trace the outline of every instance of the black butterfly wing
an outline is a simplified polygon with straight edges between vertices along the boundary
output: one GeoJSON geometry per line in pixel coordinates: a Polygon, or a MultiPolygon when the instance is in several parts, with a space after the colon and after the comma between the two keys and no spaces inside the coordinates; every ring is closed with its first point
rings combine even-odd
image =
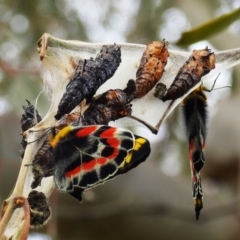
{"type": "MultiPolygon", "coordinates": [[[[99,182],[96,184],[100,184],[113,178],[121,174],[127,173],[129,171],[136,167],[143,162],[144,162],[149,155],[151,151],[150,144],[148,140],[144,138],[134,135],[135,139],[133,148],[128,154],[120,168],[118,169],[116,173],[112,175],[107,179],[106,178],[103,182],[99,182]]],[[[74,189],[71,193],[70,191],[69,194],[78,200],[82,201],[82,194],[85,189],[77,187],[74,187],[74,189]]],[[[106,173],[107,172],[109,170],[105,169],[106,173]]]]}
{"type": "Polygon", "coordinates": [[[134,148],[134,135],[129,131],[108,126],[101,126],[76,127],[67,127],[72,129],[56,144],[54,151],[54,158],[55,170],[54,177],[57,187],[61,190],[67,192],[73,192],[75,187],[85,189],[96,185],[105,181],[116,173],[123,163],[128,154],[134,148]]]}

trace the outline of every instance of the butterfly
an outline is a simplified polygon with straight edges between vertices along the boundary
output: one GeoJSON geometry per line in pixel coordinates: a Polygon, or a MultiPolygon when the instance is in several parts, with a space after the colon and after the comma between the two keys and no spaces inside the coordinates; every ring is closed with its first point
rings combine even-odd
{"type": "Polygon", "coordinates": [[[193,196],[195,204],[196,218],[198,219],[201,210],[203,206],[202,200],[203,198],[200,175],[200,171],[204,165],[205,161],[205,156],[204,152],[206,135],[207,129],[206,125],[207,117],[207,98],[203,91],[207,89],[202,85],[196,89],[192,92],[184,99],[182,103],[183,107],[183,112],[189,145],[189,157],[191,173],[192,178],[193,196]]]}
{"type": "MultiPolygon", "coordinates": [[[[70,125],[75,126],[82,126],[103,124],[107,124],[111,121],[113,121],[126,116],[131,115],[131,106],[128,102],[127,95],[123,90],[119,89],[109,90],[93,99],[89,106],[82,115],[78,112],[74,112],[70,114],[66,114],[56,123],[55,128],[58,131],[70,125]]],[[[32,170],[34,179],[31,185],[33,189],[40,185],[42,178],[54,175],[53,174],[53,152],[51,147],[49,138],[50,134],[49,133],[47,138],[44,142],[42,146],[38,151],[34,158],[32,165],[32,170]]]]}
{"type": "MultiPolygon", "coordinates": [[[[134,135],[130,131],[105,125],[93,125],[81,127],[69,125],[56,132],[54,127],[52,130],[52,134],[48,142],[50,146],[48,150],[52,154],[44,156],[50,156],[47,160],[50,167],[49,169],[39,166],[39,162],[35,161],[33,164],[34,171],[41,169],[42,177],[52,174],[57,187],[61,191],[68,193],[80,201],[82,201],[82,192],[87,189],[91,188],[103,183],[108,180],[113,178],[118,175],[125,173],[134,168],[144,161],[149,155],[151,150],[150,145],[147,139],[134,135]]],[[[37,174],[35,177],[35,184],[31,186],[36,187],[40,179],[37,174]]],[[[45,159],[43,158],[40,163],[43,163],[45,159]]]]}
{"type": "Polygon", "coordinates": [[[232,86],[226,86],[214,89],[215,84],[220,74],[219,74],[214,81],[211,90],[202,85],[198,87],[185,98],[182,102],[183,112],[189,145],[189,157],[191,173],[192,181],[192,190],[195,206],[196,216],[197,220],[199,217],[200,211],[203,207],[203,193],[201,183],[200,171],[203,167],[205,163],[205,152],[204,154],[205,147],[205,143],[207,132],[207,97],[203,91],[210,92],[214,90],[232,86]]]}
{"type": "Polygon", "coordinates": [[[101,85],[113,76],[118,67],[121,62],[121,48],[115,44],[113,45],[104,45],[101,49],[99,55],[94,59],[90,59],[80,60],[69,82],[66,87],[66,91],[63,95],[59,103],[57,113],[54,117],[58,120],[65,114],[69,113],[86,97],[87,103],[90,102],[93,96],[101,85]]]}
{"type": "Polygon", "coordinates": [[[68,193],[81,201],[82,199],[82,193],[85,189],[94,187],[99,184],[103,183],[107,180],[112,178],[119,174],[124,173],[146,159],[150,153],[150,144],[146,139],[139,137],[133,135],[130,131],[118,128],[102,125],[90,125],[92,126],[78,127],[68,126],[59,131],[50,141],[51,147],[53,148],[54,170],[54,179],[57,187],[60,190],[68,193]],[[135,157],[134,162],[130,161],[135,157]]]}

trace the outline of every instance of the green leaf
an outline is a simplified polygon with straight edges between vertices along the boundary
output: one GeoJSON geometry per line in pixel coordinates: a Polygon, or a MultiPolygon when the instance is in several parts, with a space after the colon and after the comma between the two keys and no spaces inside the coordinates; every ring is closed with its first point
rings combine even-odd
{"type": "Polygon", "coordinates": [[[183,46],[187,46],[194,43],[208,38],[222,31],[235,21],[239,19],[240,19],[240,8],[237,9],[227,14],[225,14],[219,17],[205,23],[189,31],[183,32],[181,37],[176,43],[176,45],[183,46]]]}

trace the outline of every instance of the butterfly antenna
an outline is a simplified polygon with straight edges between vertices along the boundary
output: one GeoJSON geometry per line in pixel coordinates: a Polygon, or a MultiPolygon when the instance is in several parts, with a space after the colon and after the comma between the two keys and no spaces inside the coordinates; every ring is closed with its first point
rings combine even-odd
{"type": "Polygon", "coordinates": [[[214,88],[215,85],[218,78],[221,73],[220,72],[214,81],[213,85],[212,85],[211,89],[204,89],[204,91],[209,92],[214,91],[212,90],[217,90],[229,87],[231,88],[232,86],[231,85],[227,85],[222,87],[214,88]]]}
{"type": "Polygon", "coordinates": [[[231,88],[233,86],[229,85],[228,85],[221,87],[212,89],[208,91],[210,92],[214,90],[220,90],[218,89],[229,88],[227,87],[231,88]]]}
{"type": "MultiPolygon", "coordinates": [[[[49,129],[44,129],[46,130],[43,135],[39,138],[31,142],[26,143],[28,144],[33,143],[39,140],[40,140],[45,136],[46,136],[47,133],[51,130],[52,130],[52,127],[47,128],[49,129]]],[[[37,132],[42,131],[44,130],[30,130],[33,132],[37,132]]]]}

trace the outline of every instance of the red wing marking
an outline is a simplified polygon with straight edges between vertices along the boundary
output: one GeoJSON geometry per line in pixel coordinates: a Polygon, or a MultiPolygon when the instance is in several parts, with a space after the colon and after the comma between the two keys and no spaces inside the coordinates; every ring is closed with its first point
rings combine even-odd
{"type": "Polygon", "coordinates": [[[90,171],[94,169],[96,164],[96,159],[94,159],[89,162],[81,164],[83,165],[78,166],[71,170],[65,173],[65,175],[67,178],[71,178],[71,176],[73,176],[77,175],[82,171],[90,171]]]}
{"type": "Polygon", "coordinates": [[[192,155],[194,147],[194,141],[192,140],[190,140],[189,145],[189,160],[192,161],[192,155]]]}
{"type": "Polygon", "coordinates": [[[111,138],[116,137],[114,135],[116,131],[116,128],[110,127],[112,128],[108,128],[110,129],[104,131],[100,134],[100,138],[111,138]]]}
{"type": "Polygon", "coordinates": [[[103,157],[98,158],[96,160],[97,164],[101,165],[105,165],[107,163],[107,159],[103,157]]]}
{"type": "Polygon", "coordinates": [[[120,146],[120,142],[119,139],[115,138],[109,138],[108,137],[107,142],[110,146],[115,148],[120,146]]]}
{"type": "Polygon", "coordinates": [[[77,131],[75,135],[76,135],[77,138],[80,138],[88,136],[98,129],[100,127],[96,126],[88,126],[81,129],[82,130],[77,131]]]}
{"type": "Polygon", "coordinates": [[[113,152],[110,156],[106,157],[109,159],[115,159],[119,153],[118,149],[116,147],[113,152]]]}
{"type": "Polygon", "coordinates": [[[78,175],[81,170],[81,166],[77,166],[77,167],[67,172],[65,172],[66,179],[67,178],[71,178],[71,176],[73,176],[78,175]]]}
{"type": "Polygon", "coordinates": [[[195,183],[197,182],[197,178],[195,169],[194,164],[192,158],[192,156],[194,148],[194,141],[192,140],[190,140],[189,145],[189,157],[191,172],[192,177],[192,181],[195,183]]]}
{"type": "Polygon", "coordinates": [[[70,170],[65,173],[66,178],[70,178],[77,175],[82,171],[90,172],[91,171],[95,169],[97,165],[99,165],[101,166],[106,164],[109,158],[112,159],[113,159],[117,156],[118,152],[117,148],[112,155],[107,158],[101,157],[94,159],[89,162],[81,164],[81,165],[74,168],[75,169],[70,170]]]}

